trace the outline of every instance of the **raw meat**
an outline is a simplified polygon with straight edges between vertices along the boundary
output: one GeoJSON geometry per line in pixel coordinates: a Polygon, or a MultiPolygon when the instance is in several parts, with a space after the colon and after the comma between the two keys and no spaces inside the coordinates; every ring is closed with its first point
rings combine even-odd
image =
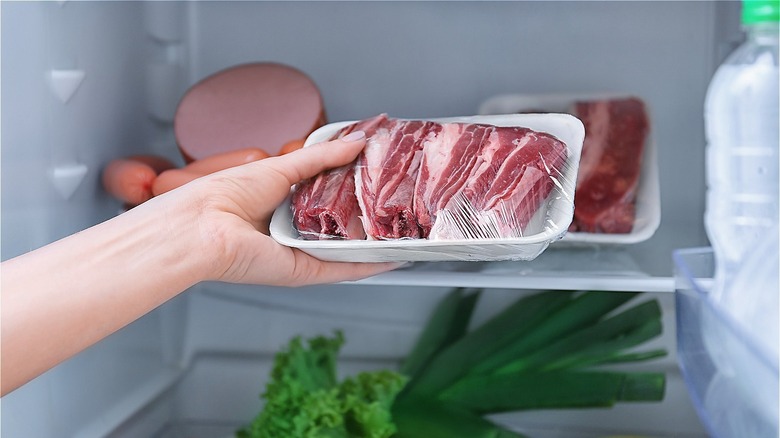
{"type": "Polygon", "coordinates": [[[336,137],[357,130],[365,130],[367,138],[366,148],[353,165],[327,172],[297,188],[292,200],[295,225],[305,238],[361,238],[362,231],[370,239],[426,238],[441,239],[499,237],[517,237],[552,189],[567,156],[566,145],[551,135],[522,128],[469,123],[439,123],[427,121],[392,119],[383,114],[345,127],[336,137]],[[362,223],[360,233],[355,228],[355,223],[362,223]],[[354,189],[355,195],[349,196],[349,189],[354,189]]]}
{"type": "Polygon", "coordinates": [[[643,150],[648,132],[649,124],[645,107],[642,101],[636,98],[625,98],[576,102],[573,113],[584,123],[586,134],[583,145],[575,195],[575,211],[570,230],[595,233],[630,233],[634,225],[636,193],[639,180],[643,150]]]}
{"type": "Polygon", "coordinates": [[[422,163],[417,177],[414,204],[416,217],[421,228],[423,237],[428,237],[435,221],[437,213],[448,206],[451,199],[466,183],[476,162],[482,145],[492,130],[491,126],[474,124],[447,123],[443,125],[440,134],[428,141],[424,147],[422,163]]]}
{"type": "Polygon", "coordinates": [[[363,214],[361,218],[367,235],[372,238],[385,239],[410,238],[419,238],[421,235],[413,207],[416,180],[425,140],[436,134],[442,125],[431,122],[417,121],[406,121],[385,118],[379,126],[374,134],[368,137],[366,148],[357,161],[356,180],[357,199],[363,214]]]}
{"type": "Polygon", "coordinates": [[[316,240],[337,238],[346,239],[365,239],[365,233],[358,217],[359,209],[355,198],[354,165],[347,165],[322,174],[312,179],[300,183],[294,193],[292,199],[294,224],[303,239],[316,240]]]}
{"type": "MultiPolygon", "coordinates": [[[[364,239],[366,235],[359,217],[360,211],[355,194],[355,165],[353,163],[321,174],[298,184],[292,196],[293,222],[301,237],[308,240],[337,239],[364,239]]],[[[364,130],[367,136],[374,134],[378,126],[387,118],[383,114],[374,118],[350,125],[339,131],[333,138],[339,138],[355,130],[364,130]]]]}
{"type": "Polygon", "coordinates": [[[552,189],[567,156],[565,144],[548,134],[517,127],[496,127],[484,125],[473,125],[474,136],[467,135],[468,143],[479,137],[479,147],[472,165],[470,160],[463,160],[457,147],[450,149],[444,144],[438,146],[436,154],[426,154],[425,158],[433,156],[434,160],[423,162],[418,183],[419,187],[431,187],[441,183],[440,174],[449,175],[445,186],[418,192],[418,204],[423,210],[418,212],[422,227],[428,231],[427,236],[433,239],[483,237],[519,237],[533,215],[537,211],[552,189]],[[447,165],[451,160],[466,164],[460,167],[447,165]],[[461,226],[456,226],[453,222],[459,215],[461,226]],[[468,220],[464,221],[461,211],[465,211],[468,220]],[[452,168],[469,171],[452,172],[452,168]],[[450,188],[458,192],[454,197],[450,188]]]}

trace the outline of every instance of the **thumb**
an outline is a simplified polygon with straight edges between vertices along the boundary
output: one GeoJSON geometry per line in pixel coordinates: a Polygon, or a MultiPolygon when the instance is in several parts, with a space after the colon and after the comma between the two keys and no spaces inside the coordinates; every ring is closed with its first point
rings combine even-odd
{"type": "Polygon", "coordinates": [[[328,169],[334,168],[348,164],[355,160],[366,144],[365,132],[361,131],[355,131],[339,139],[318,143],[272,159],[263,160],[264,164],[272,168],[285,177],[291,185],[303,180],[314,176],[328,169]]]}

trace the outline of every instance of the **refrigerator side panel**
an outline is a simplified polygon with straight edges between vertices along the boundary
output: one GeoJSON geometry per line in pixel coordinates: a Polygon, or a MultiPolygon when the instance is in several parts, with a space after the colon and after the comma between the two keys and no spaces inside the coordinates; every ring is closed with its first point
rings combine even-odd
{"type": "MultiPolygon", "coordinates": [[[[110,159],[153,150],[151,145],[156,123],[150,118],[144,90],[147,82],[147,61],[152,50],[142,2],[2,2],[2,256],[4,260],[36,248],[116,215],[122,207],[101,188],[101,170],[110,159]]],[[[166,309],[157,310],[1,399],[3,436],[102,436],[125,420],[127,413],[173,382],[176,367],[169,353],[167,335],[175,333],[176,317],[169,314],[177,304],[172,302],[166,309]]]]}

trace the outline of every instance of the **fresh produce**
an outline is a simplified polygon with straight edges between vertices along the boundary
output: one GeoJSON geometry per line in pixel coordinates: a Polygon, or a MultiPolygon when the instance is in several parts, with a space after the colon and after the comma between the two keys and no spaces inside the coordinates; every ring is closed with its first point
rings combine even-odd
{"type": "Polygon", "coordinates": [[[360,373],[341,382],[337,382],[336,371],[337,354],[344,340],[342,334],[337,332],[334,338],[318,337],[310,340],[307,349],[299,337],[293,339],[286,350],[277,354],[270,381],[263,395],[267,405],[251,424],[237,432],[238,438],[349,437],[386,438],[394,436],[396,429],[391,417],[390,409],[397,393],[403,388],[407,379],[401,374],[387,370],[360,373]]]}
{"type": "Polygon", "coordinates": [[[429,363],[442,347],[450,344],[459,339],[466,333],[469,321],[480,294],[478,292],[472,293],[467,293],[462,289],[458,289],[447,295],[438,305],[437,309],[431,316],[424,331],[420,335],[413,349],[403,362],[400,371],[406,375],[414,376],[429,363]]]}
{"type": "Polygon", "coordinates": [[[340,334],[334,339],[316,338],[310,342],[310,350],[304,349],[299,338],[293,339],[288,351],[279,353],[270,381],[263,396],[267,405],[254,422],[237,434],[241,438],[286,436],[291,437],[495,438],[523,436],[489,420],[487,415],[521,410],[608,407],[620,402],[663,400],[666,376],[659,372],[633,372],[603,366],[654,359],[667,354],[663,349],[640,351],[637,347],[662,333],[661,310],[656,299],[628,306],[628,302],[642,294],[625,292],[598,292],[548,291],[524,296],[476,328],[469,330],[472,314],[481,295],[480,291],[456,289],[440,302],[398,372],[388,370],[362,374],[338,384],[335,378],[337,352],[343,340],[340,334]]]}

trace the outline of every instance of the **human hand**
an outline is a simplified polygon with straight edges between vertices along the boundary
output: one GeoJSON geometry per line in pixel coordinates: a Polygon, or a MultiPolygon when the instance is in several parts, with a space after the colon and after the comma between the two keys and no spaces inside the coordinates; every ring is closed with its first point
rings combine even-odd
{"type": "Polygon", "coordinates": [[[292,185],[327,169],[347,164],[354,160],[365,145],[365,136],[361,132],[343,139],[313,145],[281,156],[269,158],[229,169],[199,178],[180,190],[173,191],[170,195],[182,197],[185,205],[197,209],[199,232],[204,253],[212,258],[211,270],[204,279],[240,283],[295,286],[360,279],[395,268],[398,263],[350,263],[321,261],[299,250],[280,245],[269,236],[270,219],[275,209],[288,195],[292,185]]]}
{"type": "Polygon", "coordinates": [[[358,135],[305,148],[282,156],[269,158],[210,174],[147,201],[104,222],[17,257],[3,262],[2,359],[3,376],[0,394],[5,394],[140,317],[198,282],[210,280],[269,285],[296,286],[361,279],[399,266],[391,263],[346,263],[321,261],[298,250],[280,245],[269,236],[270,219],[277,206],[288,196],[291,186],[326,169],[347,164],[355,159],[365,145],[365,137],[358,135]]]}

